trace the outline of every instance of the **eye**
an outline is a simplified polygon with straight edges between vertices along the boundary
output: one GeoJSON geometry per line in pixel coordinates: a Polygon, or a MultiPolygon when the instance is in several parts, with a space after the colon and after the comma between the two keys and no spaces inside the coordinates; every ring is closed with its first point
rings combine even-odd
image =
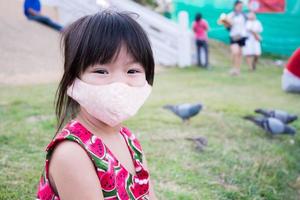
{"type": "Polygon", "coordinates": [[[127,73],[129,74],[132,74],[141,73],[141,70],[135,69],[131,69],[130,70],[129,69],[127,73]]]}
{"type": "Polygon", "coordinates": [[[94,73],[103,74],[109,74],[107,70],[103,69],[98,69],[94,71],[94,73]]]}

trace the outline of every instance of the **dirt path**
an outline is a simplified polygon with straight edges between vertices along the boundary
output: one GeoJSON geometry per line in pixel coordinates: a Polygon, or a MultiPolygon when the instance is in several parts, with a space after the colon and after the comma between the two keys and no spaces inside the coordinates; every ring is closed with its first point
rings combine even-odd
{"type": "MultiPolygon", "coordinates": [[[[23,14],[23,1],[19,0],[0,0],[0,6],[2,10],[0,13],[0,85],[8,84],[9,85],[18,85],[44,83],[54,82],[58,81],[61,75],[62,63],[61,55],[59,47],[59,33],[49,28],[34,22],[27,20],[23,14]]],[[[57,14],[55,9],[44,6],[42,12],[43,12],[54,19],[57,19],[57,14]]]]}

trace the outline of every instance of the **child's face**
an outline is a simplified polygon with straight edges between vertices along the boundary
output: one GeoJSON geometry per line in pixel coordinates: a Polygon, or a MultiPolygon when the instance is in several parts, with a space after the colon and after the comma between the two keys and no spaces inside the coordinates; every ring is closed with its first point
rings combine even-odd
{"type": "Polygon", "coordinates": [[[238,3],[235,7],[235,11],[240,12],[241,12],[243,8],[243,4],[242,3],[238,3]]]}
{"type": "Polygon", "coordinates": [[[81,76],[81,80],[87,83],[95,85],[104,85],[116,82],[121,82],[131,86],[144,86],[146,82],[146,77],[144,68],[138,63],[136,63],[132,57],[127,51],[125,46],[122,46],[120,50],[119,54],[116,59],[109,63],[101,65],[99,64],[93,66],[89,66],[81,76]]]}

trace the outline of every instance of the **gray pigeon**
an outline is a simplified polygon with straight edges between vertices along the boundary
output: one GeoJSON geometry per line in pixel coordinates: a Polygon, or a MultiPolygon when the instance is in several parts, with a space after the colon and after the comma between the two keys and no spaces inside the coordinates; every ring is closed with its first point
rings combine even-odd
{"type": "Polygon", "coordinates": [[[203,105],[199,103],[197,104],[189,104],[171,105],[165,105],[163,108],[171,111],[176,115],[182,119],[184,123],[185,122],[188,121],[190,118],[198,114],[202,109],[203,105]]]}
{"type": "Polygon", "coordinates": [[[194,138],[187,137],[184,139],[194,141],[196,145],[196,149],[199,151],[203,151],[206,146],[207,146],[208,142],[206,138],[201,136],[194,138]]]}
{"type": "Polygon", "coordinates": [[[244,119],[248,120],[260,127],[268,133],[272,135],[272,136],[282,134],[295,135],[296,131],[295,128],[292,127],[285,124],[281,121],[275,118],[258,117],[250,116],[245,116],[244,119]]]}
{"type": "Polygon", "coordinates": [[[293,115],[286,112],[287,111],[278,110],[274,110],[260,109],[256,109],[255,112],[261,114],[266,117],[270,117],[278,119],[284,123],[290,123],[298,119],[298,117],[297,115],[293,115]]]}

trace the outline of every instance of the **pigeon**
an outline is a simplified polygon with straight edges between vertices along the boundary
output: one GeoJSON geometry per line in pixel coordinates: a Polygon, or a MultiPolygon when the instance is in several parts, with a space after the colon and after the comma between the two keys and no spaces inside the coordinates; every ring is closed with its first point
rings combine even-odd
{"type": "Polygon", "coordinates": [[[163,108],[171,111],[176,115],[182,119],[184,123],[185,122],[188,121],[190,118],[196,115],[201,111],[203,107],[202,104],[198,103],[199,104],[189,104],[171,105],[165,105],[163,108]]]}
{"type": "Polygon", "coordinates": [[[208,142],[206,138],[201,136],[194,138],[187,137],[184,139],[194,141],[196,144],[196,149],[199,151],[203,151],[206,146],[207,146],[208,142]]]}
{"type": "Polygon", "coordinates": [[[260,127],[272,136],[277,135],[283,134],[294,135],[296,134],[296,132],[295,128],[292,127],[283,123],[283,122],[278,119],[272,117],[268,118],[264,117],[246,116],[245,115],[244,119],[248,120],[260,127]]]}
{"type": "Polygon", "coordinates": [[[255,112],[261,114],[266,117],[270,117],[275,118],[287,124],[292,122],[298,119],[298,117],[297,115],[293,115],[281,110],[274,110],[260,109],[256,109],[255,112]]]}

